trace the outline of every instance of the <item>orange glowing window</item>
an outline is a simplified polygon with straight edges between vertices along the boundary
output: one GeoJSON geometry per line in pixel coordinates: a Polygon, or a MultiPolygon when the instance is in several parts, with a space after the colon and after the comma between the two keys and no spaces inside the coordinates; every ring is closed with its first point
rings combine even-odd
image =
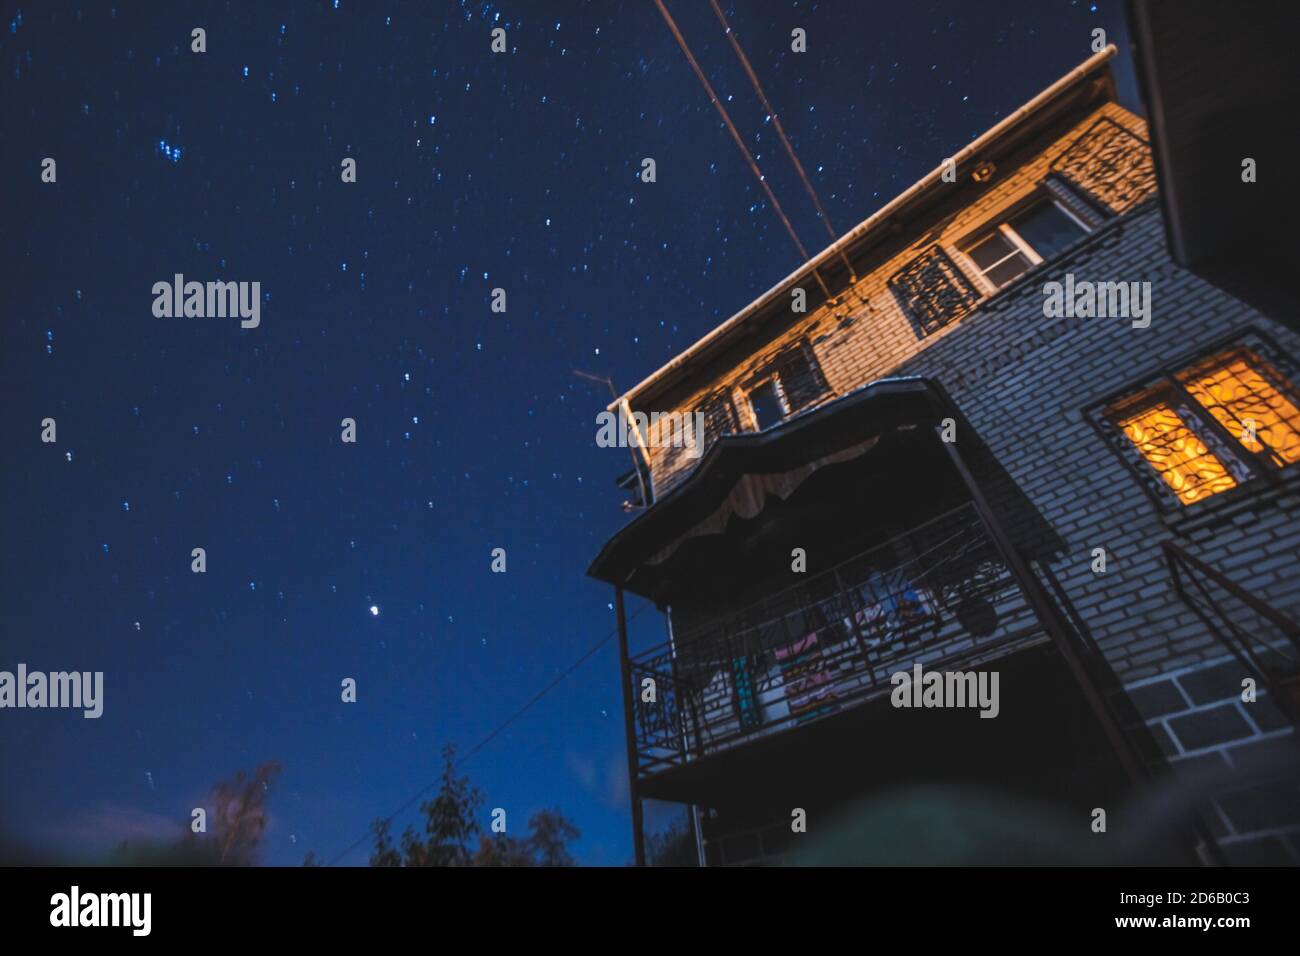
{"type": "Polygon", "coordinates": [[[1265,455],[1279,468],[1300,461],[1300,407],[1278,387],[1279,376],[1254,354],[1243,350],[1219,357],[1179,376],[1185,388],[1232,436],[1251,452],[1265,455]]]}
{"type": "Polygon", "coordinates": [[[1182,505],[1191,505],[1238,486],[1257,476],[1300,462],[1300,403],[1290,382],[1275,367],[1250,348],[1235,347],[1179,371],[1170,370],[1159,383],[1110,407],[1104,415],[1115,431],[1122,435],[1130,454],[1135,450],[1146,466],[1143,471],[1153,472],[1182,505]]]}
{"type": "Polygon", "coordinates": [[[1239,484],[1220,458],[1210,451],[1175,408],[1167,402],[1158,401],[1143,407],[1139,412],[1118,418],[1114,423],[1139,451],[1148,464],[1164,481],[1185,506],[1234,487],[1239,484]]]}

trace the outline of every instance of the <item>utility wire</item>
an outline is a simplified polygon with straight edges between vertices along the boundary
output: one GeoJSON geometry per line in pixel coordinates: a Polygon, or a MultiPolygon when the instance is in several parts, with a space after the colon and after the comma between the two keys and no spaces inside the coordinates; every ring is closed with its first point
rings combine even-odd
{"type": "MultiPolygon", "coordinates": [[[[458,769],[540,701],[553,689],[612,640],[617,634],[617,626],[570,665],[566,670],[545,686],[509,717],[452,764],[454,769],[458,769]]],[[[439,784],[435,780],[420,790],[394,811],[382,820],[389,824],[398,816],[407,810],[439,784]]],[[[373,825],[371,829],[330,860],[325,866],[333,866],[373,836],[373,825]]],[[[642,613],[650,605],[644,604],[627,617],[625,623],[629,623],[642,613]]]]}
{"type": "MultiPolygon", "coordinates": [[[[787,153],[816,209],[833,244],[839,238],[806,172],[786,134],[778,115],[772,106],[748,58],[740,45],[737,34],[728,22],[717,0],[709,1],[727,36],[764,109],[769,116],[787,153]]],[[[838,252],[853,282],[857,281],[856,272],[842,249],[838,252]]]]}
{"type": "MultiPolygon", "coordinates": [[[[726,109],[712,87],[662,0],[654,0],[656,5],[710,99],[722,117],[732,137],[766,194],[789,234],[804,262],[808,262],[811,258],[799,238],[771,188],[744,142],[726,109]]],[[[813,273],[826,298],[832,299],[829,289],[818,271],[814,268],[813,273]]]]}

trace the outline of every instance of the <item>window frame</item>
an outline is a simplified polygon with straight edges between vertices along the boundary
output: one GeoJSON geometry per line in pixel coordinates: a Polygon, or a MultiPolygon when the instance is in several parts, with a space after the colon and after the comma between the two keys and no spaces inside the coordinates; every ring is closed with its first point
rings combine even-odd
{"type": "Polygon", "coordinates": [[[760,432],[787,421],[793,413],[777,368],[773,368],[764,372],[758,377],[746,383],[742,388],[745,398],[745,406],[755,432],[760,432]],[[781,415],[777,421],[765,426],[760,424],[753,402],[753,394],[770,383],[780,409],[781,415]]]}
{"type": "Polygon", "coordinates": [[[966,234],[957,241],[954,247],[961,257],[964,265],[986,297],[992,296],[1014,284],[1042,264],[1051,260],[1054,256],[1045,257],[1035,250],[1012,226],[1010,222],[1041,204],[1050,204],[1070,219],[1080,230],[1078,241],[1093,233],[1096,229],[1082,219],[1049,190],[1039,184],[1028,196],[966,234]],[[1025,256],[1030,262],[1028,267],[1004,284],[996,285],[986,274],[1011,257],[1007,255],[986,269],[981,269],[969,252],[996,232],[1004,236],[1020,254],[1025,256]]]}
{"type": "Polygon", "coordinates": [[[806,338],[801,338],[763,359],[757,371],[737,384],[735,388],[743,396],[745,412],[753,431],[762,431],[783,423],[809,409],[821,404],[824,398],[833,394],[814,349],[806,338]],[[796,355],[805,363],[816,387],[817,396],[797,407],[794,404],[785,377],[791,365],[791,358],[796,355]],[[774,384],[773,389],[780,407],[781,419],[764,427],[760,425],[753,407],[752,394],[770,381],[774,384]]]}
{"type": "Polygon", "coordinates": [[[1295,359],[1271,337],[1251,326],[1208,345],[1156,366],[1129,385],[1088,406],[1084,416],[1160,512],[1168,516],[1188,516],[1262,492],[1299,473],[1300,462],[1278,465],[1271,459],[1267,446],[1258,452],[1252,451],[1226,428],[1210,410],[1188,391],[1180,377],[1220,355],[1229,361],[1234,353],[1245,352],[1264,362],[1277,376],[1264,376],[1293,403],[1300,403],[1300,376],[1295,359]],[[1134,411],[1161,402],[1163,398],[1177,410],[1184,405],[1195,417],[1185,424],[1224,465],[1237,482],[1237,486],[1184,505],[1175,492],[1116,423],[1117,410],[1134,411]],[[1233,471],[1232,464],[1240,465],[1248,474],[1244,476],[1233,471]]]}

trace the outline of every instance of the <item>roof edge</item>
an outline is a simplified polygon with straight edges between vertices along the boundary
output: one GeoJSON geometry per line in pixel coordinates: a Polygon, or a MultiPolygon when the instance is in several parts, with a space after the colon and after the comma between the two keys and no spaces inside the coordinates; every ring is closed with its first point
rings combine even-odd
{"type": "Polygon", "coordinates": [[[693,359],[699,353],[743,324],[783,294],[788,288],[804,279],[851,244],[859,241],[882,226],[902,207],[940,182],[948,159],[958,166],[974,157],[1012,129],[1032,117],[1058,98],[1105,66],[1118,52],[1115,44],[1110,44],[1061,77],[932,170],[911,186],[803,264],[749,304],[609,404],[606,410],[615,411],[624,400],[630,404],[652,386],[693,359]]]}

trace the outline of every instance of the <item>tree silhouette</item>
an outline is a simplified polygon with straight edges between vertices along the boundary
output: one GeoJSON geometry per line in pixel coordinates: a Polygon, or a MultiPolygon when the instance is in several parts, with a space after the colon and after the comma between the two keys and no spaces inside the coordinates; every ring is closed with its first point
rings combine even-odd
{"type": "Polygon", "coordinates": [[[196,833],[186,824],[178,825],[179,837],[173,842],[122,842],[112,852],[110,862],[115,865],[182,866],[248,866],[258,863],[258,853],[268,820],[267,804],[273,781],[282,769],[278,762],[270,761],[259,765],[250,772],[240,770],[230,778],[214,784],[208,804],[209,833],[196,833]]]}
{"type": "Polygon", "coordinates": [[[574,862],[566,846],[581,835],[578,829],[557,810],[538,810],[529,819],[527,836],[519,838],[502,833],[483,834],[478,820],[483,803],[482,793],[470,784],[469,777],[456,774],[454,747],[448,746],[442,752],[444,764],[438,792],[433,798],[419,805],[425,820],[423,836],[408,825],[397,844],[393,841],[390,821],[381,819],[373,823],[374,846],[369,862],[375,867],[464,866],[571,866],[574,862]],[[478,849],[472,849],[474,837],[479,837],[478,849]]]}
{"type": "Polygon", "coordinates": [[[266,803],[272,782],[281,770],[280,763],[272,761],[258,765],[250,775],[241,769],[230,780],[220,782],[213,788],[214,812],[213,836],[217,849],[217,861],[219,865],[247,865],[253,862],[267,823],[266,803]]]}
{"type": "Polygon", "coordinates": [[[517,838],[500,833],[484,836],[474,857],[473,866],[500,866],[523,867],[548,866],[571,866],[575,863],[567,848],[567,844],[581,836],[577,828],[557,811],[544,809],[534,813],[528,820],[528,836],[517,838]]]}
{"type": "Polygon", "coordinates": [[[699,865],[696,845],[693,831],[689,825],[679,820],[673,820],[664,830],[646,835],[646,853],[647,861],[650,866],[665,867],[694,867],[699,865]]]}

